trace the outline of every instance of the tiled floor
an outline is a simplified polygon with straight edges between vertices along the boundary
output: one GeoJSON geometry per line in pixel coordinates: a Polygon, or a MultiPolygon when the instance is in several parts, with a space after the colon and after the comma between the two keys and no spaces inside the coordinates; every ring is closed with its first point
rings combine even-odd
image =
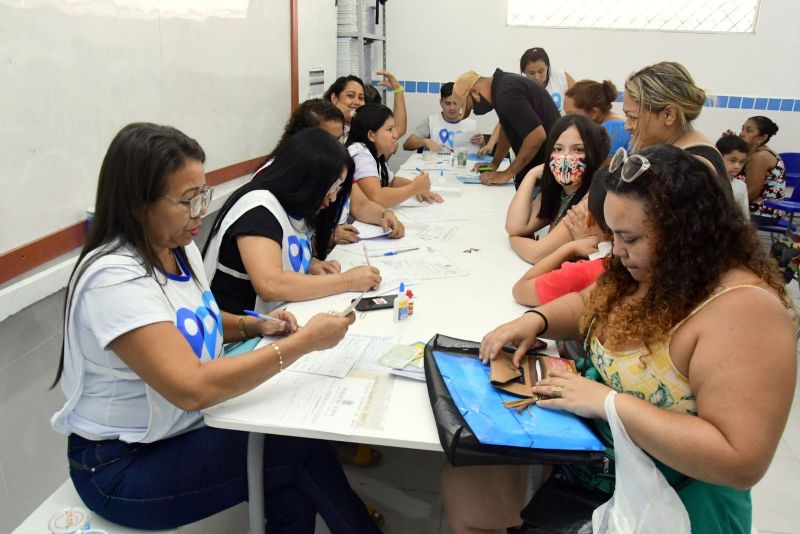
{"type": "MultiPolygon", "coordinates": [[[[385,533],[390,534],[423,533],[450,534],[450,530],[444,517],[439,490],[439,471],[444,460],[441,454],[393,448],[381,448],[384,457],[381,466],[369,469],[347,468],[347,475],[356,490],[368,504],[381,511],[386,518],[385,533]]],[[[793,408],[783,437],[767,474],[752,490],[755,526],[760,534],[800,534],[800,388],[795,391],[793,408]]],[[[789,290],[796,304],[800,309],[800,293],[797,282],[791,282],[789,290]]],[[[318,520],[318,532],[325,533],[329,532],[322,522],[318,520]]]]}

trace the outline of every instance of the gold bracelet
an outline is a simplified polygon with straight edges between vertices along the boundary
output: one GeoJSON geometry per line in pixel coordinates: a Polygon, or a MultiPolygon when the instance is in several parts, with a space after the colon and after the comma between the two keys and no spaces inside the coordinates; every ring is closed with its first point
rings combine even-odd
{"type": "Polygon", "coordinates": [[[244,340],[250,339],[246,332],[245,327],[245,318],[244,316],[240,316],[238,320],[239,331],[240,337],[244,340]]]}
{"type": "Polygon", "coordinates": [[[392,92],[395,94],[398,94],[403,92],[405,91],[403,86],[401,85],[399,85],[399,86],[393,89],[392,88],[392,92]]]}
{"type": "Polygon", "coordinates": [[[282,354],[280,348],[275,343],[271,343],[270,347],[273,347],[276,353],[278,359],[279,371],[280,373],[283,369],[283,363],[282,354]]]}

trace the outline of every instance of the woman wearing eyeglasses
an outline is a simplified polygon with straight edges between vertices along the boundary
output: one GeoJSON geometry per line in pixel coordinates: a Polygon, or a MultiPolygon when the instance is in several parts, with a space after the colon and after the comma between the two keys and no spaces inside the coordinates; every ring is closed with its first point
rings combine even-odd
{"type": "Polygon", "coordinates": [[[364,265],[342,272],[338,261],[324,261],[336,222],[337,212],[325,208],[336,202],[338,193],[348,194],[351,186],[352,164],[345,148],[331,135],[319,128],[309,128],[289,137],[275,152],[272,163],[258,172],[250,182],[239,189],[228,199],[218,214],[203,252],[207,276],[211,281],[211,287],[223,310],[238,314],[244,309],[254,309],[262,313],[272,311],[283,303],[310,300],[351,291],[363,291],[378,287],[381,280],[379,269],[364,265]],[[317,257],[312,253],[313,242],[317,257]]]}
{"type": "MultiPolygon", "coordinates": [[[[200,254],[193,241],[211,197],[203,167],[205,155],[198,143],[172,127],[137,122],[122,129],[112,141],[100,170],[94,223],[69,282],[65,308],[64,339],[57,379],[68,401],[52,418],[53,429],[67,436],[70,476],[85,505],[99,516],[128,527],[151,530],[170,529],[193,522],[247,500],[247,433],[205,427],[200,410],[249,391],[308,353],[337,345],[355,318],[325,314],[312,318],[300,332],[292,315],[281,310],[270,314],[281,321],[264,321],[221,311],[210,291],[200,254]],[[222,342],[263,335],[281,337],[264,348],[233,358],[223,358],[222,342]]],[[[264,456],[265,508],[271,531],[313,533],[317,511],[323,516],[332,532],[377,532],[360,498],[352,491],[328,443],[313,440],[268,435],[264,456]]]]}
{"type": "MultiPolygon", "coordinates": [[[[623,151],[612,163],[606,180],[605,221],[614,235],[613,253],[593,288],[561,297],[489,332],[483,339],[480,352],[485,361],[495,358],[504,343],[515,343],[517,363],[538,336],[569,340],[584,335],[594,379],[555,371],[532,390],[554,398],[538,402],[542,408],[567,411],[594,420],[598,433],[612,447],[604,406],[605,398],[612,393],[618,415],[631,439],[650,456],[678,494],[689,515],[693,532],[746,534],[752,529],[750,488],[764,475],[774,454],[788,416],[796,380],[795,323],[783,282],[758,240],[754,229],[739,208],[720,194],[721,188],[706,165],[677,147],[657,145],[627,159],[623,151]]],[[[486,475],[497,477],[494,482],[516,497],[512,501],[522,508],[527,481],[512,468],[509,475],[492,468],[470,468],[463,475],[457,467],[445,472],[443,493],[450,518],[479,501],[463,483],[486,475]]],[[[614,488],[613,455],[608,466],[558,466],[554,476],[576,485],[597,490],[605,500],[614,488]]],[[[536,525],[536,516],[526,519],[536,525]]]]}

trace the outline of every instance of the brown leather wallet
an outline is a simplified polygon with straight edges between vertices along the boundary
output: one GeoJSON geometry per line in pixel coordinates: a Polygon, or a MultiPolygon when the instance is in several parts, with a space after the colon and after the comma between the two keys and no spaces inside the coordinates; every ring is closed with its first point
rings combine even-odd
{"type": "Polygon", "coordinates": [[[511,355],[501,350],[495,359],[491,360],[490,367],[490,383],[507,392],[524,398],[537,398],[541,396],[533,393],[532,388],[538,381],[546,377],[551,370],[561,370],[576,373],[575,364],[572,360],[544,355],[533,355],[524,357],[519,368],[512,363],[511,355]],[[542,377],[538,376],[536,366],[537,360],[541,369],[542,377]]]}

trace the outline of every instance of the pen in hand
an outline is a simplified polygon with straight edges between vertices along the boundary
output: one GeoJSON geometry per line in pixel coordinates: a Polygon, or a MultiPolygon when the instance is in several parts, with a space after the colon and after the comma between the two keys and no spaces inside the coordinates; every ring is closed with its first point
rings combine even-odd
{"type": "MultiPolygon", "coordinates": [[[[266,315],[257,312],[253,310],[243,310],[244,314],[258,318],[258,319],[271,321],[279,323],[285,326],[290,325],[287,321],[266,315]]],[[[298,323],[297,328],[298,329],[302,328],[298,323]]]]}
{"type": "Polygon", "coordinates": [[[367,266],[371,266],[371,264],[369,258],[369,254],[368,254],[366,246],[363,241],[361,243],[363,252],[366,260],[367,266]]]}

